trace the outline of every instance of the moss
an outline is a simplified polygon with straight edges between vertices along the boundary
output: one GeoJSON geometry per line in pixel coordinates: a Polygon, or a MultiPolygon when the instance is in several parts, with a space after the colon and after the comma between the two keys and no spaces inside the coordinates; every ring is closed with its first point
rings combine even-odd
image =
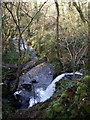
{"type": "Polygon", "coordinates": [[[13,64],[17,64],[19,55],[17,52],[13,51],[8,51],[7,53],[3,54],[3,61],[6,63],[13,64]]]}
{"type": "Polygon", "coordinates": [[[65,91],[61,96],[61,98],[67,98],[67,92],[65,91]]]}
{"type": "Polygon", "coordinates": [[[13,105],[10,103],[6,103],[8,104],[3,104],[2,108],[4,109],[2,109],[3,113],[2,111],[3,120],[10,120],[11,117],[12,119],[12,117],[15,112],[15,108],[11,106],[13,105]]]}
{"type": "Polygon", "coordinates": [[[84,103],[83,107],[86,111],[86,112],[90,114],[90,102],[85,104],[84,103]]]}
{"type": "Polygon", "coordinates": [[[79,95],[75,95],[74,97],[74,101],[75,103],[78,102],[79,97],[77,96],[79,95]]]}
{"type": "MultiPolygon", "coordinates": [[[[86,79],[88,79],[87,77],[83,79],[85,79],[85,80],[81,81],[78,82],[73,85],[76,87],[66,88],[68,89],[63,89],[63,90],[60,96],[58,96],[59,92],[57,94],[57,92],[51,97],[53,98],[51,98],[44,103],[40,103],[34,110],[34,107],[30,109],[32,109],[32,111],[35,111],[37,115],[37,119],[39,119],[41,114],[44,114],[42,116],[46,119],[64,120],[81,119],[87,119],[90,113],[89,110],[90,112],[90,106],[89,97],[87,93],[87,91],[89,88],[86,81],[87,81],[86,79]],[[73,92],[73,96],[72,94],[73,92]],[[43,113],[42,112],[43,110],[43,113]]],[[[31,120],[32,116],[34,116],[34,113],[30,111],[28,109],[25,113],[21,111],[22,112],[18,111],[16,115],[17,117],[17,115],[22,116],[22,115],[24,116],[29,114],[29,113],[33,113],[33,115],[31,114],[30,114],[30,118],[31,120]]],[[[56,91],[58,91],[62,89],[62,86],[56,89],[56,91]]]]}
{"type": "Polygon", "coordinates": [[[77,109],[73,109],[71,110],[71,114],[70,118],[75,118],[76,117],[78,113],[77,114],[77,109]]]}
{"type": "Polygon", "coordinates": [[[88,85],[89,88],[90,84],[90,76],[86,76],[83,78],[83,82],[87,85],[88,85]]]}
{"type": "Polygon", "coordinates": [[[53,113],[52,109],[49,108],[46,112],[45,115],[46,118],[52,119],[54,116],[53,117],[53,113]]]}
{"type": "Polygon", "coordinates": [[[40,110],[44,109],[45,105],[44,104],[40,104],[38,109],[40,110]]]}
{"type": "Polygon", "coordinates": [[[56,103],[52,106],[54,107],[52,108],[54,112],[60,112],[61,110],[60,106],[56,103]]]}
{"type": "Polygon", "coordinates": [[[77,82],[76,86],[77,85],[78,87],[81,83],[82,82],[77,82]]]}
{"type": "Polygon", "coordinates": [[[2,89],[2,97],[4,97],[8,96],[8,89],[7,85],[3,84],[2,89]]]}
{"type": "Polygon", "coordinates": [[[63,99],[62,98],[58,98],[57,103],[62,103],[63,101],[63,99]]]}
{"type": "MultiPolygon", "coordinates": [[[[89,77],[85,77],[83,81],[80,81],[75,84],[76,88],[75,86],[76,89],[73,89],[72,87],[67,89],[66,91],[65,89],[61,96],[57,99],[49,109],[47,112],[48,115],[49,113],[51,117],[49,117],[53,119],[55,118],[57,120],[64,120],[71,119],[69,120],[80,118],[80,119],[84,118],[86,119],[89,114],[88,113],[90,110],[89,103],[87,102],[88,100],[87,101],[88,97],[87,90],[89,89],[87,83],[88,83],[87,80],[88,82],[89,77]],[[72,93],[73,93],[73,96],[69,94],[72,93]],[[69,92],[67,92],[68,90],[69,89],[69,92]],[[84,82],[85,80],[86,82],[84,82]]],[[[60,87],[57,88],[57,89],[58,90],[60,87]]],[[[59,85],[61,84],[56,84],[59,85]]]]}
{"type": "Polygon", "coordinates": [[[88,88],[86,84],[82,83],[80,83],[77,88],[77,89],[76,93],[79,94],[84,93],[82,92],[86,92],[87,87],[88,88]]]}
{"type": "Polygon", "coordinates": [[[62,105],[55,103],[52,107],[48,109],[46,113],[46,117],[52,119],[61,120],[59,119],[66,120],[68,117],[66,113],[65,115],[66,111],[66,107],[65,107],[62,105]],[[63,115],[64,115],[64,116],[63,117],[63,115]]]}

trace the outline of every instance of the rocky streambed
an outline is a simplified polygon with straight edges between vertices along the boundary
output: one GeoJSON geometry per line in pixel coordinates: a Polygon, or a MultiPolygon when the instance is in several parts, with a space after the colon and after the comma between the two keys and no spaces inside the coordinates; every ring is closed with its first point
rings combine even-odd
{"type": "MultiPolygon", "coordinates": [[[[29,61],[26,63],[24,65],[21,71],[22,75],[19,77],[19,81],[17,90],[14,94],[14,96],[16,100],[17,101],[18,101],[20,108],[20,109],[24,109],[30,107],[31,107],[35,104],[39,102],[43,102],[50,98],[53,94],[55,91],[56,82],[58,82],[60,80],[64,79],[68,80],[72,80],[73,73],[64,73],[58,76],[54,79],[53,78],[53,68],[51,64],[46,62],[48,61],[45,59],[47,58],[39,59],[36,51],[32,49],[30,49],[31,53],[30,57],[30,61],[29,61]]],[[[10,79],[9,86],[6,79],[6,83],[9,89],[10,86],[13,87],[13,85],[15,82],[16,81],[12,81],[12,84],[10,79]]],[[[74,74],[78,76],[79,79],[82,74],[78,72],[74,72],[76,73],[74,74]]],[[[8,101],[4,100],[5,103],[8,101]]]]}
{"type": "MultiPolygon", "coordinates": [[[[55,91],[56,82],[58,82],[60,80],[64,79],[68,80],[72,80],[73,76],[73,73],[64,73],[58,76],[53,80],[53,67],[48,63],[44,63],[46,62],[42,63],[36,66],[31,69],[26,73],[21,76],[20,77],[19,85],[18,86],[17,90],[14,94],[15,97],[21,105],[21,108],[19,109],[23,109],[26,108],[31,107],[35,104],[39,102],[43,102],[50,98],[52,96],[55,91]]],[[[78,80],[81,78],[82,74],[80,72],[76,72],[74,73],[78,80]]]]}
{"type": "MultiPolygon", "coordinates": [[[[20,109],[24,109],[30,107],[31,107],[35,104],[39,102],[43,102],[50,98],[53,94],[55,91],[56,82],[58,82],[58,81],[63,79],[66,80],[72,80],[73,74],[74,73],[64,73],[58,76],[54,79],[53,78],[53,68],[51,64],[49,63],[47,63],[46,58],[40,59],[38,58],[37,53],[38,52],[32,51],[31,56],[31,58],[29,62],[25,63],[23,67],[21,72],[22,74],[19,78],[19,82],[17,90],[14,94],[15,101],[18,101],[18,105],[20,106],[20,109]]],[[[7,84],[8,88],[13,88],[13,84],[15,84],[15,81],[12,81],[12,83],[10,78],[9,86],[6,79],[6,83],[3,84],[7,84]]],[[[75,72],[75,74],[77,77],[77,79],[80,79],[82,74],[78,72],[75,72]]],[[[4,103],[8,103],[8,100],[7,99],[3,99],[4,103]]]]}

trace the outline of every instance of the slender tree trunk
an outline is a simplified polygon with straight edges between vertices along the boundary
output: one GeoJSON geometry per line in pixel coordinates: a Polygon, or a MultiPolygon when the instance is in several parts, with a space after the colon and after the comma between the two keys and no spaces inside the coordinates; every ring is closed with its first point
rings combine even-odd
{"type": "MultiPolygon", "coordinates": [[[[0,78],[0,83],[2,83],[2,5],[0,1],[0,76],[1,80],[0,78]]],[[[2,119],[2,85],[0,85],[0,119],[2,119]]]]}
{"type": "Polygon", "coordinates": [[[87,65],[88,73],[86,74],[90,75],[90,2],[89,0],[88,7],[88,39],[87,43],[88,47],[87,52],[87,60],[88,58],[87,65]]]}
{"type": "Polygon", "coordinates": [[[58,0],[53,0],[55,1],[55,5],[56,7],[57,13],[56,26],[56,37],[57,47],[56,45],[57,49],[57,56],[59,59],[59,5],[57,1],[58,0]]]}
{"type": "Polygon", "coordinates": [[[78,12],[80,16],[80,17],[84,23],[87,21],[85,18],[83,13],[81,9],[81,6],[79,5],[75,2],[73,2],[73,6],[75,7],[78,12]]]}
{"type": "Polygon", "coordinates": [[[59,5],[57,0],[54,0],[57,12],[56,26],[56,43],[57,47],[56,45],[57,58],[59,61],[61,69],[63,68],[63,65],[60,58],[61,57],[60,53],[61,55],[60,48],[59,42],[60,44],[59,35],[59,5]]]}
{"type": "Polygon", "coordinates": [[[20,27],[19,11],[20,3],[20,2],[18,3],[17,12],[17,27],[19,35],[18,42],[18,48],[19,54],[18,63],[18,67],[16,80],[15,85],[13,91],[13,92],[16,91],[16,90],[18,86],[20,73],[21,73],[21,63],[22,55],[20,46],[22,38],[20,27]]]}
{"type": "Polygon", "coordinates": [[[38,14],[43,7],[47,2],[48,0],[44,2],[39,9],[35,14],[33,17],[32,16],[30,21],[22,31],[21,33],[20,28],[20,19],[19,14],[20,2],[18,3],[17,12],[16,10],[17,20],[13,13],[11,9],[9,8],[8,4],[11,4],[12,6],[12,3],[4,3],[6,8],[12,17],[13,20],[16,26],[16,27],[18,30],[19,37],[18,42],[18,49],[19,53],[18,64],[17,76],[16,83],[12,91],[13,93],[15,91],[18,86],[19,78],[19,76],[21,72],[20,73],[21,69],[21,62],[22,56],[21,58],[22,55],[21,54],[20,43],[22,38],[22,34],[26,31],[33,21],[34,19],[38,14]]]}

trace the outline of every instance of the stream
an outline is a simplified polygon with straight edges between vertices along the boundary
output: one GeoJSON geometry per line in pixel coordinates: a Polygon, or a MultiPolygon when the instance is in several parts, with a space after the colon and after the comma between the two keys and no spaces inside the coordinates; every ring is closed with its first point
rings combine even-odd
{"type": "MultiPolygon", "coordinates": [[[[33,65],[36,61],[37,60],[38,60],[37,52],[33,50],[32,46],[31,48],[30,46],[29,51],[33,51],[31,53],[31,61],[30,61],[26,64],[25,65],[22,69],[22,71],[26,71],[27,69],[29,70],[25,73],[23,72],[19,79],[19,82],[17,90],[14,94],[15,99],[18,100],[18,104],[19,102],[21,106],[20,109],[25,109],[31,107],[35,104],[41,102],[43,102],[47,100],[53,95],[55,91],[55,88],[56,84],[54,84],[60,80],[65,79],[65,78],[68,79],[68,77],[73,76],[73,73],[64,73],[58,76],[54,79],[53,78],[53,68],[51,64],[46,62],[45,60],[41,60],[37,65],[33,65]],[[30,69],[28,68],[31,67],[30,69]]],[[[28,49],[27,47],[27,43],[24,38],[23,41],[25,45],[25,48],[28,49]]],[[[81,76],[83,74],[79,72],[75,72],[75,75],[77,75],[81,76]]],[[[16,51],[17,49],[17,42],[15,42],[16,38],[13,39],[15,46],[16,44],[16,51]]],[[[24,50],[23,45],[21,42],[21,47],[22,51],[24,50]]]]}
{"type": "MultiPolygon", "coordinates": [[[[39,99],[41,100],[39,102],[43,102],[49,99],[49,98],[52,97],[53,94],[54,94],[56,85],[55,83],[64,78],[65,76],[70,76],[73,75],[73,73],[65,73],[60,75],[55,78],[50,85],[49,85],[46,90],[43,90],[43,88],[40,88],[35,91],[38,94],[39,99]]],[[[37,98],[35,98],[35,100],[34,100],[34,97],[32,99],[30,99],[30,101],[29,101],[29,107],[32,107],[35,103],[38,103],[37,98]],[[35,101],[35,102],[34,101],[35,101]]],[[[75,72],[75,75],[82,75],[81,73],[78,72],[75,72]]]]}
{"type": "MultiPolygon", "coordinates": [[[[60,75],[55,78],[52,82],[50,81],[48,85],[46,85],[47,81],[45,82],[46,88],[46,89],[42,86],[44,85],[40,85],[40,86],[33,89],[34,91],[33,92],[35,93],[31,94],[31,91],[29,92],[30,94],[28,102],[28,106],[26,107],[31,107],[35,104],[41,102],[43,102],[49,99],[54,93],[55,92],[55,88],[56,84],[55,83],[59,81],[60,80],[61,80],[66,77],[71,76],[73,76],[73,73],[64,73],[60,75]]],[[[17,95],[22,95],[24,91],[22,90],[18,91],[17,90],[14,94],[15,98],[16,96],[17,95]]],[[[82,73],[78,72],[75,72],[75,75],[80,75],[81,77],[82,73]]]]}

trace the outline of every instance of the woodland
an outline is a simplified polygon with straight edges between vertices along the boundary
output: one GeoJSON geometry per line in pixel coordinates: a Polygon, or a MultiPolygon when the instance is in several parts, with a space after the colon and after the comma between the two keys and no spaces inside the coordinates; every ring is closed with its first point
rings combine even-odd
{"type": "Polygon", "coordinates": [[[46,0],[42,1],[34,0],[30,0],[30,2],[4,2],[0,3],[0,7],[2,15],[1,19],[2,21],[2,28],[0,30],[2,37],[2,120],[29,120],[33,119],[38,120],[44,119],[46,120],[50,119],[55,120],[90,120],[90,1],[88,2],[84,0],[80,0],[80,2],[77,0],[72,0],[68,2],[60,0],[51,0],[53,1],[46,0]],[[33,84],[41,80],[41,83],[37,85],[41,87],[42,83],[47,83],[48,85],[43,87],[47,88],[58,76],[63,74],[66,75],[60,81],[56,82],[55,90],[53,94],[50,98],[43,102],[39,102],[35,104],[35,87],[33,84]],[[16,94],[15,92],[22,89],[21,82],[26,79],[24,86],[25,96],[28,96],[29,92],[33,90],[34,92],[29,94],[34,95],[34,104],[30,107],[26,107],[27,106],[26,98],[21,99],[19,95],[24,96],[24,93],[20,93],[16,94]],[[34,79],[31,84],[26,84],[28,78],[21,78],[21,76],[26,75],[30,73],[29,80],[32,76],[32,74],[34,79]],[[21,107],[23,103],[24,107],[21,107]],[[79,72],[78,74],[75,72],[79,72]],[[24,103],[22,101],[26,102],[24,103]]]}

